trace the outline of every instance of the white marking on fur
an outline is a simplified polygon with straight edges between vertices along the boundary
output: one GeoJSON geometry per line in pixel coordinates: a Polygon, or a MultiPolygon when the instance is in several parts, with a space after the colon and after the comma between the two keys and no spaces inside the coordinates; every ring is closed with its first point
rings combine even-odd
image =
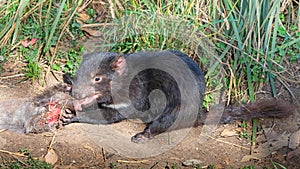
{"type": "Polygon", "coordinates": [[[119,103],[115,104],[103,104],[102,106],[109,108],[117,109],[129,107],[130,105],[130,103],[119,103]]]}

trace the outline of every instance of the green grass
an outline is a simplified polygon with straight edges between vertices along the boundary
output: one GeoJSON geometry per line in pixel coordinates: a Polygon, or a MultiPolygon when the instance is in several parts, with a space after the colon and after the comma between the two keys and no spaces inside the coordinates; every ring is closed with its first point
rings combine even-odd
{"type": "Polygon", "coordinates": [[[247,128],[248,130],[248,125],[246,121],[244,121],[238,126],[243,129],[242,130],[239,134],[239,137],[242,138],[248,139],[249,138],[249,134],[247,128]]]}
{"type": "Polygon", "coordinates": [[[17,160],[13,161],[9,161],[2,164],[0,164],[0,168],[5,169],[21,169],[19,168],[26,169],[36,168],[43,169],[51,169],[52,167],[52,166],[44,161],[40,161],[29,156],[29,157],[21,161],[17,160]]]}
{"type": "Polygon", "coordinates": [[[22,159],[13,160],[4,162],[5,163],[0,164],[0,168],[3,169],[21,169],[19,168],[26,169],[33,169],[31,168],[40,169],[51,169],[52,167],[52,165],[44,161],[40,161],[39,159],[35,158],[32,157],[29,152],[26,148],[22,148],[18,151],[26,157],[22,157],[22,159]]]}
{"type": "Polygon", "coordinates": [[[113,169],[117,169],[118,168],[117,165],[119,163],[115,162],[111,162],[109,168],[113,169]]]}
{"type": "Polygon", "coordinates": [[[288,168],[284,166],[284,165],[277,162],[275,162],[271,160],[271,162],[273,166],[274,169],[286,169],[288,168]]]}
{"type": "Polygon", "coordinates": [[[56,71],[61,71],[66,72],[71,75],[73,76],[75,73],[75,72],[79,67],[79,65],[81,61],[81,57],[78,57],[82,55],[84,49],[83,47],[79,47],[78,50],[76,50],[73,48],[70,49],[70,50],[58,52],[57,55],[56,60],[59,62],[57,63],[52,64],[52,69],[56,71]],[[63,62],[66,64],[61,64],[59,63],[63,62]],[[66,61],[63,61],[64,60],[66,61]]]}
{"type": "Polygon", "coordinates": [[[243,167],[239,168],[241,169],[255,169],[255,167],[253,166],[245,166],[243,167]]]}
{"type": "MultiPolygon", "coordinates": [[[[22,1],[9,1],[0,7],[0,10],[2,14],[0,18],[0,39],[1,55],[7,60],[23,60],[27,65],[23,68],[27,79],[36,80],[38,79],[42,81],[47,73],[54,70],[52,68],[54,64],[61,64],[63,66],[69,59],[68,57],[58,60],[57,54],[62,48],[64,53],[70,51],[70,55],[73,55],[71,59],[74,59],[74,51],[72,54],[72,50],[68,50],[69,47],[77,50],[81,46],[74,43],[68,43],[70,34],[74,39],[82,37],[82,31],[78,29],[79,27],[74,18],[78,3],[69,3],[64,0],[60,2],[46,1],[45,0],[39,1],[35,0],[31,1],[26,0],[22,1]],[[34,38],[38,39],[35,43],[28,46],[23,46],[21,42],[29,41],[34,38]]],[[[77,61],[74,65],[68,64],[69,69],[64,70],[69,71],[73,74],[74,70],[70,67],[76,67],[77,61]]],[[[77,58],[82,54],[77,52],[77,58]]]]}

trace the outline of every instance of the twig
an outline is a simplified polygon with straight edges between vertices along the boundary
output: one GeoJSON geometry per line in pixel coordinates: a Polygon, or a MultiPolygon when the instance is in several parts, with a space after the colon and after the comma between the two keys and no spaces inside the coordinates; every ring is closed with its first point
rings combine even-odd
{"type": "Polygon", "coordinates": [[[243,146],[237,145],[239,144],[232,143],[218,139],[211,136],[205,134],[201,134],[201,136],[204,136],[214,140],[218,142],[220,142],[234,146],[236,146],[236,147],[244,149],[250,151],[250,148],[248,148],[243,146]]]}
{"type": "Polygon", "coordinates": [[[54,140],[56,136],[56,132],[55,131],[51,141],[47,151],[47,154],[52,148],[52,146],[54,142],[54,140]]]}
{"type": "Polygon", "coordinates": [[[21,153],[17,153],[4,150],[0,150],[0,152],[5,153],[11,155],[13,155],[23,157],[27,157],[27,156],[21,153]]]}
{"type": "Polygon", "coordinates": [[[90,28],[93,27],[91,28],[96,27],[109,26],[113,26],[117,24],[111,23],[94,23],[92,24],[84,24],[80,27],[83,28],[90,28]]]}
{"type": "Polygon", "coordinates": [[[255,152],[254,151],[256,145],[257,131],[257,119],[253,119],[252,121],[253,121],[252,127],[252,131],[251,146],[250,153],[251,155],[255,152]]]}
{"type": "Polygon", "coordinates": [[[117,160],[118,163],[125,163],[134,164],[138,164],[142,163],[147,164],[148,160],[143,160],[133,161],[121,160],[117,160]]]}
{"type": "Polygon", "coordinates": [[[105,163],[106,160],[106,154],[104,148],[102,146],[102,156],[105,163]]]}
{"type": "Polygon", "coordinates": [[[114,4],[111,0],[108,1],[110,5],[109,7],[111,14],[111,16],[114,20],[116,18],[115,13],[113,8],[114,4]]]}
{"type": "Polygon", "coordinates": [[[149,168],[152,169],[159,164],[157,163],[159,162],[154,162],[156,163],[149,168]]]}
{"type": "Polygon", "coordinates": [[[82,12],[92,1],[93,0],[87,0],[89,1],[85,1],[83,5],[82,3],[82,6],[78,9],[78,13],[82,12]]]}
{"type": "MultiPolygon", "coordinates": [[[[284,75],[278,74],[278,78],[279,77],[288,82],[293,83],[300,84],[300,81],[290,79],[285,77],[284,75]]],[[[296,77],[295,78],[296,80],[296,77]]]]}
{"type": "Polygon", "coordinates": [[[293,98],[294,100],[296,98],[294,94],[287,85],[288,84],[284,83],[285,82],[281,79],[282,78],[282,75],[281,77],[280,75],[281,78],[279,78],[277,78],[280,83],[286,88],[293,98]]]}
{"type": "Polygon", "coordinates": [[[6,131],[8,129],[2,129],[1,128],[0,133],[6,131]]]}
{"type": "Polygon", "coordinates": [[[230,80],[228,94],[228,99],[227,104],[228,106],[231,99],[231,95],[232,89],[233,87],[231,86],[235,85],[236,80],[235,77],[235,76],[230,65],[231,64],[227,64],[228,67],[230,71],[230,80]]]}
{"type": "Polygon", "coordinates": [[[20,73],[22,74],[17,74],[13,75],[0,77],[0,79],[8,79],[18,77],[25,76],[25,74],[24,74],[20,73]]]}

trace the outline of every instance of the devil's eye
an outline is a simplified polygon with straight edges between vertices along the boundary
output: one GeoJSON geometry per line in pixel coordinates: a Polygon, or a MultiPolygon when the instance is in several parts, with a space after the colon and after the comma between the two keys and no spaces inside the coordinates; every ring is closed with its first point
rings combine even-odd
{"type": "Polygon", "coordinates": [[[99,82],[103,79],[100,77],[95,77],[94,81],[95,79],[95,82],[99,82]]]}

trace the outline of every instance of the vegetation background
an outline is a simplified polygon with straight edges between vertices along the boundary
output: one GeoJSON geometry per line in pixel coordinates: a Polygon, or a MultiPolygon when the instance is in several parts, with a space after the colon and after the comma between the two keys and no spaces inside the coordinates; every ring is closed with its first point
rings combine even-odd
{"type": "MultiPolygon", "coordinates": [[[[286,85],[290,82],[298,80],[288,68],[289,64],[298,64],[300,56],[300,15],[299,2],[291,0],[268,0],[264,1],[256,0],[241,0],[237,1],[223,0],[194,0],[150,1],[146,0],[108,1],[89,0],[85,1],[22,0],[18,1],[10,0],[1,0],[0,5],[0,63],[15,61],[23,62],[23,72],[26,79],[39,80],[41,84],[45,83],[49,72],[57,72],[74,73],[80,62],[80,56],[85,49],[83,43],[88,39],[97,38],[98,44],[98,50],[105,46],[105,50],[120,52],[124,53],[150,49],[176,49],[181,50],[189,54],[199,63],[206,73],[206,77],[208,81],[208,86],[217,83],[211,78],[217,66],[221,65],[227,73],[227,84],[229,100],[255,100],[255,92],[260,89],[265,82],[269,82],[274,96],[278,95],[274,85],[275,79],[286,85]],[[207,66],[212,55],[219,61],[212,67],[207,66]],[[118,34],[113,34],[108,30],[113,25],[118,25],[118,34]],[[203,47],[203,38],[205,45],[210,47],[203,47]],[[181,24],[185,26],[180,29],[181,24]]],[[[97,46],[96,41],[93,45],[97,46]]]]}
{"type": "Polygon", "coordinates": [[[153,1],[145,0],[79,0],[75,1],[65,0],[0,0],[0,73],[4,71],[2,65],[8,63],[20,64],[21,67],[17,75],[40,85],[45,85],[50,74],[60,75],[64,73],[74,74],[81,60],[82,53],[86,50],[105,50],[125,53],[153,49],[176,49],[186,52],[196,61],[206,74],[207,85],[209,90],[205,100],[204,106],[208,107],[209,103],[213,101],[214,95],[209,93],[220,83],[216,77],[221,67],[225,74],[228,102],[235,101],[254,101],[256,93],[266,84],[270,85],[273,97],[276,97],[278,92],[275,85],[276,80],[287,88],[291,84],[299,84],[299,78],[291,68],[300,64],[300,6],[299,1],[293,0],[172,0],[168,1],[162,0],[153,1]],[[214,58],[217,62],[212,62],[210,58],[214,58]]]}

